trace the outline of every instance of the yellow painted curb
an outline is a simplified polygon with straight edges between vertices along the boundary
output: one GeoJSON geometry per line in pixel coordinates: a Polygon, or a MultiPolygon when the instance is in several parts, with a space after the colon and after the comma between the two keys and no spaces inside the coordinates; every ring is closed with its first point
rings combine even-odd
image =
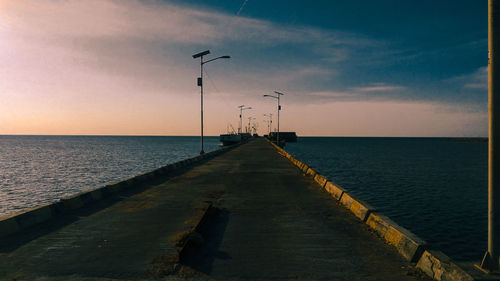
{"type": "Polygon", "coordinates": [[[305,173],[306,173],[309,168],[310,167],[306,164],[304,162],[301,168],[301,171],[305,173]]]}
{"type": "Polygon", "coordinates": [[[340,199],[340,203],[346,207],[348,209],[357,217],[362,221],[364,222],[372,211],[375,211],[375,209],[365,202],[362,201],[354,198],[349,194],[345,192],[344,192],[340,199]]]}
{"type": "Polygon", "coordinates": [[[385,239],[387,243],[395,247],[404,258],[409,261],[416,262],[420,257],[427,246],[426,242],[408,230],[402,227],[384,215],[373,211],[369,216],[366,222],[366,224],[376,231],[378,235],[385,239]]]}
{"type": "Polygon", "coordinates": [[[309,167],[308,170],[307,169],[305,173],[308,175],[312,176],[314,179],[314,177],[317,173],[315,170],[309,167]]]}
{"type": "Polygon", "coordinates": [[[438,280],[446,281],[450,280],[469,281],[474,281],[474,278],[467,273],[457,265],[447,256],[443,253],[439,251],[434,251],[430,250],[424,252],[417,264],[417,268],[421,269],[424,272],[433,279],[438,280]]]}
{"type": "Polygon", "coordinates": [[[327,178],[320,174],[316,174],[314,177],[314,181],[318,183],[322,188],[324,187],[327,181],[327,178]]]}
{"type": "Polygon", "coordinates": [[[326,191],[330,193],[336,200],[340,200],[345,191],[345,190],[340,187],[332,182],[331,181],[327,181],[324,187],[326,191]]]}

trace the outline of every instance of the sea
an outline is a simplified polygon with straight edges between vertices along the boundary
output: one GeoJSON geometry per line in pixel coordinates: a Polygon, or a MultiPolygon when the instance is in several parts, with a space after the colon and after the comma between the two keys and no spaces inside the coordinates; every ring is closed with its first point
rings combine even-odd
{"type": "MultiPolygon", "coordinates": [[[[440,250],[456,260],[479,261],[487,248],[487,176],[488,148],[486,142],[451,141],[446,138],[390,138],[300,137],[297,143],[287,143],[285,149],[299,159],[305,162],[358,198],[367,202],[395,221],[431,244],[433,249],[440,250]]],[[[28,208],[55,201],[63,197],[99,187],[197,155],[200,151],[200,137],[167,136],[0,136],[0,217],[28,208]]],[[[218,137],[204,137],[204,150],[208,152],[220,148],[218,137]]]]}

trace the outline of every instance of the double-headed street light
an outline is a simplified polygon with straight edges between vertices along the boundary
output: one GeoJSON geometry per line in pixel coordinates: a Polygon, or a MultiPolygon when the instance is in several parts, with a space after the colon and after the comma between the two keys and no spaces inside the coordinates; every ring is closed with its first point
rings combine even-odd
{"type": "Polygon", "coordinates": [[[244,105],[241,105],[237,107],[240,109],[240,122],[238,130],[238,134],[242,133],[242,112],[243,110],[252,109],[252,107],[245,107],[244,105]]]}
{"type": "Polygon", "coordinates": [[[279,145],[279,115],[281,109],[280,102],[280,96],[285,94],[275,91],[273,92],[277,95],[276,96],[272,95],[268,95],[266,94],[262,96],[267,97],[269,97],[274,98],[278,100],[278,116],[277,133],[277,145],[279,145]]]}
{"type": "Polygon", "coordinates": [[[197,81],[197,85],[200,86],[201,96],[201,150],[200,154],[204,154],[203,135],[203,65],[207,63],[221,58],[228,59],[231,57],[226,55],[225,56],[221,56],[216,58],[205,61],[203,61],[203,56],[210,54],[210,50],[207,50],[193,55],[192,57],[195,59],[199,57],[200,57],[200,76],[197,81]]]}

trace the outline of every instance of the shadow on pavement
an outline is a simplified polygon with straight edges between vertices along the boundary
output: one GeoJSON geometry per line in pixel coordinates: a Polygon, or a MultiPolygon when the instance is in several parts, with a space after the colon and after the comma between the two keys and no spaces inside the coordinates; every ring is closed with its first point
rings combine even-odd
{"type": "Polygon", "coordinates": [[[222,242],[223,238],[229,219],[229,212],[226,210],[210,206],[194,232],[192,233],[185,246],[179,255],[180,261],[181,264],[202,273],[209,275],[212,271],[212,266],[215,259],[232,259],[227,253],[218,250],[222,242]]]}

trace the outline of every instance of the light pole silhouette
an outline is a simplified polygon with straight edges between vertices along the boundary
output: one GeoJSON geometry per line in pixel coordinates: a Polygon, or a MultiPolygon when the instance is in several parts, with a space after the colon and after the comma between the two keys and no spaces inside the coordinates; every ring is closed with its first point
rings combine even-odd
{"type": "Polygon", "coordinates": [[[238,130],[238,134],[242,133],[242,112],[243,110],[252,109],[252,107],[245,107],[244,105],[241,105],[237,107],[240,108],[240,122],[238,130]]]}
{"type": "Polygon", "coordinates": [[[265,97],[269,97],[277,99],[278,103],[278,116],[277,133],[277,142],[276,140],[277,145],[280,145],[279,140],[279,135],[280,129],[279,131],[280,121],[279,123],[280,117],[280,112],[281,108],[280,101],[280,96],[285,94],[275,91],[273,92],[277,95],[276,96],[272,95],[267,95],[269,94],[262,95],[265,97]]]}
{"type": "Polygon", "coordinates": [[[207,63],[221,58],[228,59],[231,57],[226,55],[225,56],[221,56],[216,58],[205,61],[203,61],[203,56],[210,54],[210,50],[207,50],[193,55],[192,57],[195,59],[199,57],[200,57],[200,76],[197,80],[197,85],[200,86],[201,104],[201,149],[200,154],[204,154],[203,130],[203,119],[204,121],[203,114],[203,65],[207,63]]]}

